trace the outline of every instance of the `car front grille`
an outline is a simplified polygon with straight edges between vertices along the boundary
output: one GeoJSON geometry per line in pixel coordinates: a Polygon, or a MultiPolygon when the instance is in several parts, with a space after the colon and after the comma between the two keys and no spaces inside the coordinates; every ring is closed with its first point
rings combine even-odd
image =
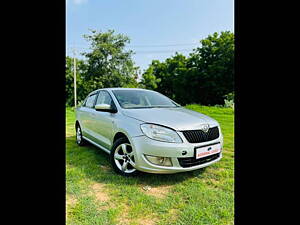
{"type": "Polygon", "coordinates": [[[180,166],[184,168],[195,166],[210,162],[220,157],[220,153],[216,153],[218,154],[215,154],[201,158],[197,159],[195,157],[179,158],[178,159],[180,166]]]}
{"type": "Polygon", "coordinates": [[[183,135],[184,135],[188,142],[193,143],[200,143],[204,142],[211,141],[218,138],[219,136],[219,130],[217,126],[215,127],[209,128],[208,132],[205,132],[201,130],[190,130],[182,131],[183,135]]]}

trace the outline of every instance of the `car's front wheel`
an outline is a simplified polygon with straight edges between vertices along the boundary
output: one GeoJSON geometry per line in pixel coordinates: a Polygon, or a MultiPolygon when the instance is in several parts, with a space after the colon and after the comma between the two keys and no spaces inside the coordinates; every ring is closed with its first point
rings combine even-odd
{"type": "Polygon", "coordinates": [[[138,172],[135,168],[135,163],[134,152],[131,145],[127,139],[128,138],[119,138],[114,144],[111,151],[110,155],[110,159],[112,166],[116,173],[120,174],[124,176],[132,176],[137,174],[138,172]]]}

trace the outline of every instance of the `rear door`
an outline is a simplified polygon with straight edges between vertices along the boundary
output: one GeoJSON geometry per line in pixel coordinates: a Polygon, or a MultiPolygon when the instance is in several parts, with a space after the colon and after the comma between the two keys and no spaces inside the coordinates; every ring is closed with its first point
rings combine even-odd
{"type": "Polygon", "coordinates": [[[94,141],[93,132],[92,133],[93,122],[93,118],[95,111],[94,107],[96,99],[98,92],[96,92],[91,94],[90,94],[84,104],[81,108],[81,112],[80,114],[82,130],[84,136],[94,141]]]}
{"type": "MultiPolygon", "coordinates": [[[[112,145],[113,125],[115,118],[116,114],[114,113],[109,112],[97,111],[95,110],[93,115],[92,122],[93,126],[91,127],[92,131],[97,143],[106,148],[107,148],[109,151],[112,145]]],[[[110,95],[107,91],[103,90],[104,91],[99,91],[98,98],[97,96],[96,104],[108,104],[112,106],[113,107],[115,107],[114,103],[110,95]]]]}

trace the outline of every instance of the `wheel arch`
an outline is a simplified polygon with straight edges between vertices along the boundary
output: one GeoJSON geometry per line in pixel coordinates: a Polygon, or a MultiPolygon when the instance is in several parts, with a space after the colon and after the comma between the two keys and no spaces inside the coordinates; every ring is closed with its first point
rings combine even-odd
{"type": "Polygon", "coordinates": [[[75,130],[77,130],[77,127],[81,125],[80,124],[78,120],[76,120],[75,125],[75,130]]]}
{"type": "Polygon", "coordinates": [[[114,142],[120,138],[126,138],[129,142],[129,140],[128,136],[123,132],[119,131],[114,135],[113,142],[114,143],[116,143],[114,142]]]}

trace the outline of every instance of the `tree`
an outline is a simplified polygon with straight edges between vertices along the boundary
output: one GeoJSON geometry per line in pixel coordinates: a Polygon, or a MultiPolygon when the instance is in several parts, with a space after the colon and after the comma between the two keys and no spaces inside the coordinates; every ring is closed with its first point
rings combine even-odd
{"type": "Polygon", "coordinates": [[[234,56],[234,37],[233,33],[227,31],[220,34],[216,33],[210,35],[205,39],[201,40],[201,46],[197,48],[187,57],[178,53],[162,62],[154,59],[148,69],[144,72],[142,82],[144,86],[157,91],[173,99],[181,104],[197,103],[205,105],[209,105],[224,104],[224,99],[226,94],[233,92],[234,56]]]}
{"type": "Polygon", "coordinates": [[[157,60],[153,60],[151,64],[148,69],[144,72],[142,82],[146,88],[149,88],[157,91],[175,100],[178,100],[177,96],[178,92],[180,92],[182,88],[182,76],[186,71],[186,58],[183,54],[176,53],[173,57],[169,58],[164,62],[160,62],[157,60]]]}
{"type": "Polygon", "coordinates": [[[154,90],[157,88],[158,84],[161,80],[160,78],[156,78],[156,76],[154,74],[154,67],[150,65],[150,67],[146,70],[142,76],[141,82],[139,82],[143,85],[141,86],[147,89],[154,90]]]}
{"type": "Polygon", "coordinates": [[[194,84],[193,88],[196,88],[196,96],[199,96],[198,102],[207,105],[224,104],[224,96],[229,93],[233,92],[234,84],[234,34],[228,31],[226,32],[221,32],[221,34],[215,33],[212,35],[210,35],[205,39],[201,41],[202,46],[197,48],[191,55],[191,63],[195,68],[197,72],[194,74],[197,87],[194,84]]]}
{"type": "Polygon", "coordinates": [[[114,34],[114,30],[110,30],[107,32],[103,32],[103,33],[92,30],[92,34],[83,36],[89,41],[91,45],[91,51],[83,53],[87,60],[87,70],[85,74],[84,79],[85,85],[88,92],[99,88],[120,87],[134,87],[138,85],[136,78],[137,71],[138,67],[135,67],[132,59],[131,58],[133,52],[129,50],[127,52],[125,49],[125,45],[130,42],[129,38],[127,36],[120,34],[114,34]]]}

